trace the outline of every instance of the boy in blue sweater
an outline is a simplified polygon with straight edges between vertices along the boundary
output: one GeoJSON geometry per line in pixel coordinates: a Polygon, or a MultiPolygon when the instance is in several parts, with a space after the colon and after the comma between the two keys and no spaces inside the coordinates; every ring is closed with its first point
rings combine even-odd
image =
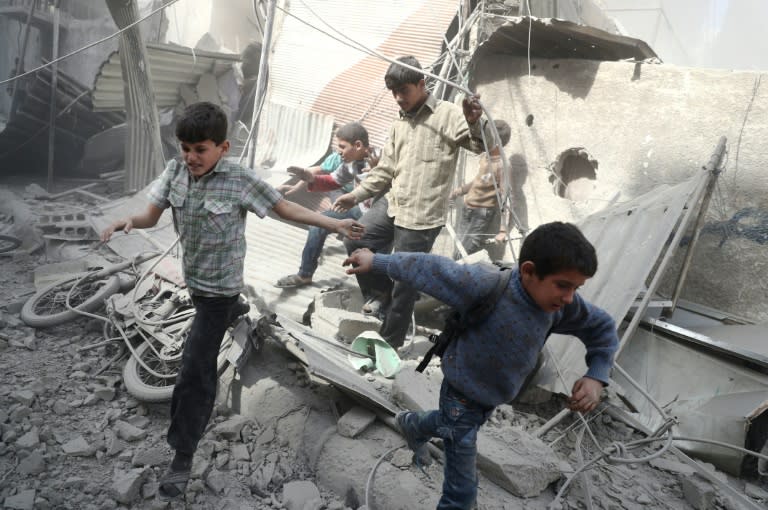
{"type": "MultiPolygon", "coordinates": [[[[430,437],[442,437],[446,456],[443,490],[437,509],[471,509],[477,494],[476,457],[477,432],[496,406],[510,401],[517,395],[526,376],[532,371],[550,333],[574,335],[586,345],[587,374],[575,383],[568,401],[570,409],[581,412],[592,411],[599,402],[603,387],[607,384],[618,342],[615,323],[605,311],[586,302],[575,292],[597,271],[597,260],[594,248],[575,225],[554,221],[539,227],[526,238],[521,248],[518,267],[514,269],[507,287],[486,319],[466,329],[447,347],[442,358],[443,379],[438,410],[398,413],[396,420],[410,447],[421,456],[430,437]]],[[[350,274],[373,272],[401,281],[446,303],[462,314],[492,293],[500,276],[498,268],[484,264],[462,265],[444,257],[419,253],[374,254],[364,248],[352,253],[343,264],[353,266],[346,271],[350,274]]]]}

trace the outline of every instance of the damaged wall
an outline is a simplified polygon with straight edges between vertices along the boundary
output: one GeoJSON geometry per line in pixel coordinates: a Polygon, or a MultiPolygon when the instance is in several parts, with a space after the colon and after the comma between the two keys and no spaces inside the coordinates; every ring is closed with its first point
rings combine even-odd
{"type": "Polygon", "coordinates": [[[712,202],[683,295],[687,299],[758,320],[768,320],[768,308],[764,301],[764,289],[768,287],[768,259],[765,245],[768,241],[768,175],[763,170],[768,150],[763,142],[768,134],[768,88],[761,86],[761,75],[750,72],[730,72],[617,62],[534,59],[531,63],[532,74],[529,78],[527,59],[500,55],[488,55],[477,61],[473,85],[496,118],[504,119],[518,129],[505,149],[507,156],[523,155],[529,168],[524,190],[528,198],[528,221],[531,227],[550,220],[576,220],[613,202],[622,202],[650,190],[662,183],[677,183],[700,169],[708,160],[721,134],[728,137],[729,158],[712,202]],[[597,164],[593,176],[574,160],[574,181],[562,183],[563,172],[552,172],[561,153],[579,147],[597,164]]]}

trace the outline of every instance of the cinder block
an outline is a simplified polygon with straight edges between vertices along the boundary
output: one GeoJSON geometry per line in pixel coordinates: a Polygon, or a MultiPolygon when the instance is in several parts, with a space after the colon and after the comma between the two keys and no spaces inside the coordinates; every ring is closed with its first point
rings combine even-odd
{"type": "Polygon", "coordinates": [[[351,409],[342,416],[337,423],[337,427],[338,433],[345,437],[354,438],[366,429],[369,425],[375,421],[376,417],[374,413],[362,407],[356,406],[351,409]]]}

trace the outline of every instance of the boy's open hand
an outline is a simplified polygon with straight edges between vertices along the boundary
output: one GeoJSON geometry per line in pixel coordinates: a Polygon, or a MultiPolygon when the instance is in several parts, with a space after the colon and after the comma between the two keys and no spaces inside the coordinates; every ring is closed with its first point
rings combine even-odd
{"type": "Polygon", "coordinates": [[[603,385],[600,381],[585,376],[576,381],[573,387],[571,396],[568,400],[568,406],[573,411],[588,412],[594,409],[600,401],[601,394],[603,389],[603,385]]]}
{"type": "Polygon", "coordinates": [[[352,239],[356,240],[361,238],[364,233],[365,227],[361,224],[355,220],[351,219],[345,219],[343,220],[339,220],[338,226],[336,230],[337,233],[352,239]]]}
{"type": "Polygon", "coordinates": [[[479,102],[480,95],[473,95],[464,99],[462,103],[463,111],[465,118],[469,124],[474,124],[479,120],[483,113],[482,108],[479,102]]]}
{"type": "Polygon", "coordinates": [[[311,182],[314,180],[314,176],[311,172],[306,169],[302,167],[295,166],[291,166],[287,168],[287,172],[292,176],[299,178],[299,179],[307,182],[311,182]]]}
{"type": "Polygon", "coordinates": [[[373,264],[374,253],[366,248],[356,249],[343,263],[343,266],[347,266],[351,265],[352,267],[346,270],[346,274],[353,274],[366,273],[371,271],[373,264]]]}
{"type": "Polygon", "coordinates": [[[345,212],[352,208],[357,204],[355,196],[351,193],[347,193],[337,198],[333,205],[333,210],[339,212],[345,212]]]}
{"type": "Polygon", "coordinates": [[[129,233],[133,226],[131,219],[125,220],[119,220],[113,223],[102,231],[100,235],[101,242],[108,242],[114,232],[118,230],[123,230],[124,233],[129,233]]]}

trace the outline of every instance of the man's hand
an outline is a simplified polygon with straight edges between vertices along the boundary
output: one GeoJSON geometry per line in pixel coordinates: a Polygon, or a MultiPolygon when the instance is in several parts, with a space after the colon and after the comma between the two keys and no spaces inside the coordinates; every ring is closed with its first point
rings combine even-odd
{"type": "Polygon", "coordinates": [[[449,199],[453,199],[459,196],[461,196],[465,194],[463,189],[464,188],[460,186],[451,191],[451,192],[449,196],[449,199]]]}
{"type": "Polygon", "coordinates": [[[357,202],[355,196],[351,193],[347,193],[337,198],[333,205],[333,210],[339,212],[345,212],[354,207],[357,202]]]}
{"type": "Polygon", "coordinates": [[[473,95],[464,99],[462,103],[463,111],[465,118],[469,124],[474,124],[479,120],[483,113],[482,108],[479,102],[480,95],[473,95]]]}
{"type": "Polygon", "coordinates": [[[508,238],[506,232],[499,232],[494,238],[494,242],[498,244],[502,244],[506,242],[508,238]]]}
{"type": "Polygon", "coordinates": [[[131,218],[124,220],[119,220],[113,223],[101,232],[100,238],[102,242],[107,242],[115,231],[121,230],[125,233],[129,233],[133,227],[133,223],[131,218]]]}
{"type": "Polygon", "coordinates": [[[314,181],[314,174],[310,171],[302,167],[294,166],[287,167],[287,171],[291,176],[299,178],[301,180],[311,183],[314,181]]]}
{"type": "Polygon", "coordinates": [[[346,274],[357,274],[370,272],[372,270],[374,254],[373,252],[366,248],[356,249],[343,263],[343,266],[347,266],[351,265],[352,267],[346,270],[346,274]]]}
{"type": "Polygon", "coordinates": [[[338,225],[336,229],[336,233],[340,234],[354,240],[360,239],[364,233],[365,227],[355,220],[351,219],[345,219],[343,220],[339,220],[338,225]]]}
{"type": "Polygon", "coordinates": [[[600,381],[585,376],[576,381],[573,387],[571,396],[568,400],[568,407],[573,411],[588,412],[594,409],[600,401],[601,394],[603,389],[603,385],[600,381]]]}

